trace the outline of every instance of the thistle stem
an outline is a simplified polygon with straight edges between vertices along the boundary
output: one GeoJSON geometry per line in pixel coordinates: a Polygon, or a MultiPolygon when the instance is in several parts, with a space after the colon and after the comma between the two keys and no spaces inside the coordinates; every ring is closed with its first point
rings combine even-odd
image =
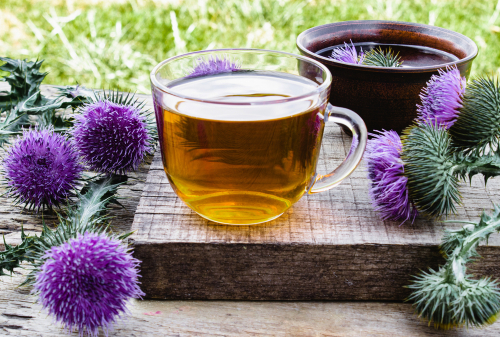
{"type": "Polygon", "coordinates": [[[457,174],[463,177],[468,175],[472,177],[474,175],[480,173],[484,175],[489,177],[500,176],[500,167],[494,167],[490,165],[485,165],[482,163],[461,163],[455,165],[451,167],[452,174],[457,174]]]}
{"type": "Polygon", "coordinates": [[[446,230],[440,248],[445,252],[446,264],[437,271],[432,270],[419,276],[409,288],[414,289],[410,299],[415,301],[416,310],[419,316],[432,322],[436,328],[449,329],[453,327],[481,327],[494,323],[500,312],[500,294],[497,282],[488,278],[475,279],[467,275],[466,264],[479,256],[476,249],[481,241],[487,241],[491,234],[500,230],[500,206],[495,205],[493,213],[489,215],[484,212],[477,224],[468,222],[459,230],[446,230]]]}
{"type": "Polygon", "coordinates": [[[471,250],[476,248],[480,240],[499,230],[500,228],[500,218],[490,220],[486,227],[477,230],[477,226],[475,225],[474,233],[471,234],[464,240],[460,254],[464,258],[466,254],[470,254],[471,250]]]}
{"type": "Polygon", "coordinates": [[[481,226],[476,224],[465,226],[468,227],[474,227],[463,239],[450,255],[448,259],[447,270],[447,276],[446,281],[449,283],[461,284],[465,281],[466,269],[466,264],[469,258],[475,254],[475,250],[479,244],[480,241],[489,237],[489,235],[500,230],[500,217],[495,217],[486,222],[486,226],[481,226]],[[449,277],[452,276],[453,280],[449,277]]]}

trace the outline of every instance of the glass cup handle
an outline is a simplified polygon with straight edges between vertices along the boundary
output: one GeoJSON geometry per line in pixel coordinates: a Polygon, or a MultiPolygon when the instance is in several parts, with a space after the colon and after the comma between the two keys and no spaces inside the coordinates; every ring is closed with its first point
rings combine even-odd
{"type": "Polygon", "coordinates": [[[351,110],[344,108],[333,106],[329,102],[324,117],[325,122],[332,122],[343,125],[350,129],[353,135],[351,147],[349,152],[342,164],[329,174],[317,176],[314,183],[307,193],[311,194],[328,190],[336,186],[344,179],[350,175],[360,163],[367,144],[367,129],[365,124],[361,117],[351,110]]]}

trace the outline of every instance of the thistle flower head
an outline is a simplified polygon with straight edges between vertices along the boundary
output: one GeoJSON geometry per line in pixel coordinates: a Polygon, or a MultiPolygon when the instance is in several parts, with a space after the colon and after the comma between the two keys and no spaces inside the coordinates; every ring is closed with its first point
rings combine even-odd
{"type": "Polygon", "coordinates": [[[361,50],[358,56],[356,48],[351,40],[351,45],[344,42],[344,47],[340,47],[334,48],[330,57],[331,58],[337,61],[354,64],[363,64],[364,59],[366,54],[361,50]]]}
{"type": "Polygon", "coordinates": [[[468,85],[463,98],[463,106],[460,110],[460,114],[454,125],[450,129],[450,133],[453,139],[453,145],[466,153],[475,152],[473,153],[482,154],[489,149],[495,149],[499,147],[500,143],[500,86],[499,81],[492,78],[481,78],[471,81],[468,85]]]}
{"type": "Polygon", "coordinates": [[[398,134],[392,130],[372,134],[373,138],[368,141],[365,157],[368,168],[369,179],[371,180],[370,195],[374,208],[381,213],[382,219],[398,220],[401,221],[414,220],[418,213],[413,203],[409,197],[407,185],[407,178],[404,174],[404,166],[400,156],[402,149],[402,144],[398,134]]]}
{"type": "Polygon", "coordinates": [[[452,304],[453,308],[452,312],[454,313],[453,318],[463,326],[474,328],[481,327],[494,323],[497,319],[500,311],[500,292],[497,283],[489,278],[484,278],[477,280],[467,278],[460,294],[452,304]]]}
{"type": "Polygon", "coordinates": [[[446,129],[439,126],[427,124],[420,124],[422,125],[411,127],[404,131],[403,140],[403,150],[401,154],[401,158],[405,164],[405,175],[409,178],[407,183],[410,198],[413,200],[418,210],[432,217],[444,215],[446,216],[456,211],[455,204],[460,203],[461,197],[458,188],[458,178],[454,173],[452,169],[454,162],[451,147],[451,139],[446,129]]]}
{"type": "Polygon", "coordinates": [[[128,171],[137,169],[145,154],[150,151],[152,138],[149,134],[145,116],[141,109],[143,105],[127,97],[118,95],[100,97],[93,102],[82,107],[81,114],[75,115],[75,125],[71,131],[75,145],[86,164],[93,170],[100,172],[124,174],[128,171]]]}
{"type": "Polygon", "coordinates": [[[431,269],[427,272],[422,272],[421,275],[415,276],[413,282],[408,288],[413,289],[412,295],[408,299],[414,302],[415,311],[417,315],[433,324],[435,328],[440,329],[447,330],[453,327],[460,326],[459,322],[453,316],[452,310],[452,305],[457,299],[461,291],[457,284],[447,282],[446,268],[441,268],[436,271],[431,269]]]}
{"type": "Polygon", "coordinates": [[[50,129],[31,129],[24,132],[22,138],[18,137],[16,142],[10,147],[4,159],[3,166],[10,194],[16,198],[20,203],[24,203],[30,208],[48,207],[57,206],[68,198],[80,178],[83,168],[79,161],[78,154],[73,148],[71,143],[64,136],[55,133],[50,129]]]}
{"type": "Polygon", "coordinates": [[[199,58],[196,62],[195,66],[189,75],[185,76],[188,78],[215,74],[232,72],[240,70],[241,66],[238,62],[232,61],[229,57],[225,56],[220,57],[218,56],[211,56],[207,59],[203,58],[199,58]]]}
{"type": "Polygon", "coordinates": [[[398,53],[394,53],[390,47],[385,50],[380,47],[373,49],[365,54],[364,63],[365,65],[383,67],[390,67],[394,68],[401,67],[402,63],[401,58],[398,53]]]}
{"type": "Polygon", "coordinates": [[[433,75],[427,83],[420,96],[422,105],[417,105],[418,116],[417,118],[418,122],[439,125],[443,125],[447,130],[454,124],[459,114],[459,110],[462,106],[462,97],[465,91],[466,83],[465,77],[461,77],[460,72],[455,66],[444,71],[440,69],[438,75],[433,75]]]}
{"type": "Polygon", "coordinates": [[[493,323],[497,320],[500,309],[500,294],[497,283],[488,278],[484,278],[477,280],[467,278],[460,282],[450,275],[450,264],[435,271],[431,270],[415,277],[414,281],[408,288],[413,289],[413,293],[408,299],[414,302],[415,311],[417,315],[433,324],[435,328],[445,330],[462,327],[473,328],[479,328],[493,323]]]}
{"type": "Polygon", "coordinates": [[[500,206],[495,205],[492,214],[483,213],[478,223],[468,222],[459,230],[446,230],[441,242],[440,247],[446,261],[445,265],[441,267],[437,271],[431,270],[415,277],[412,284],[407,287],[413,290],[408,300],[413,300],[417,315],[431,322],[436,328],[447,329],[455,327],[482,327],[496,321],[500,312],[500,290],[497,283],[489,278],[474,279],[467,275],[467,266],[480,256],[476,251],[481,242],[487,241],[491,234],[498,232],[500,227],[500,206]]]}
{"type": "Polygon", "coordinates": [[[120,241],[109,237],[104,234],[88,233],[88,232],[59,246],[53,247],[46,251],[44,256],[45,262],[37,273],[33,291],[39,294],[39,300],[43,307],[70,331],[78,329],[81,337],[85,332],[90,336],[98,336],[98,327],[102,327],[106,334],[120,314],[126,312],[126,303],[131,298],[137,298],[144,295],[138,285],[138,272],[137,268],[140,262],[132,256],[125,245],[120,241]]]}

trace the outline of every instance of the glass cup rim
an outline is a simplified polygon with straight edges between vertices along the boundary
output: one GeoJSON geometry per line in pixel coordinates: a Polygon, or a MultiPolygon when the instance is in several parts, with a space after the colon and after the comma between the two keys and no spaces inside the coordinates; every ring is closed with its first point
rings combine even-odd
{"type": "Polygon", "coordinates": [[[180,98],[193,101],[223,105],[266,105],[289,102],[303,99],[315,95],[319,94],[325,90],[331,85],[332,79],[332,75],[326,66],[319,62],[311,58],[304,56],[286,52],[263,49],[251,48],[224,48],[222,49],[216,49],[196,51],[174,56],[162,61],[154,67],[150,74],[150,80],[155,89],[158,89],[166,93],[174,96],[180,98]],[[317,87],[313,90],[301,95],[291,97],[259,102],[223,102],[214,100],[202,99],[181,94],[171,89],[159,82],[156,78],[156,74],[162,66],[168,63],[178,59],[198,54],[202,55],[217,52],[223,52],[226,51],[259,52],[284,55],[293,57],[297,59],[305,61],[315,65],[326,73],[326,79],[317,87]]]}

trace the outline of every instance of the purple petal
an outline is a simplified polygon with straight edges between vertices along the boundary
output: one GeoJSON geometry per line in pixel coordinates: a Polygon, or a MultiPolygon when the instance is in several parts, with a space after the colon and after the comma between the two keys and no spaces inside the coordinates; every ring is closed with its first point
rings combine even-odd
{"type": "Polygon", "coordinates": [[[71,142],[61,135],[55,133],[50,129],[31,129],[23,133],[23,137],[18,139],[9,149],[3,163],[6,177],[10,190],[10,194],[19,199],[22,203],[39,208],[43,206],[52,207],[64,202],[71,194],[71,190],[76,186],[84,167],[79,162],[78,152],[73,149],[71,142]]]}
{"type": "Polygon", "coordinates": [[[465,91],[466,83],[465,77],[460,77],[460,71],[455,67],[449,68],[445,71],[439,69],[439,75],[433,75],[420,95],[422,104],[417,106],[418,115],[417,119],[419,123],[429,123],[433,125],[443,125],[447,130],[453,125],[457,118],[459,113],[458,109],[462,107],[462,97],[465,91]]]}
{"type": "Polygon", "coordinates": [[[118,316],[127,311],[126,304],[130,298],[139,298],[144,295],[138,284],[138,268],[140,261],[132,257],[127,246],[118,240],[110,238],[104,234],[86,233],[57,247],[53,247],[45,252],[45,261],[37,274],[33,292],[39,293],[39,301],[43,307],[70,331],[78,330],[81,337],[85,333],[90,336],[97,337],[99,333],[98,328],[102,327],[106,336],[118,316]]]}
{"type": "Polygon", "coordinates": [[[82,115],[75,115],[75,125],[72,131],[74,143],[87,165],[92,169],[99,172],[124,174],[129,171],[137,169],[144,156],[151,148],[149,143],[151,139],[148,133],[145,118],[139,109],[134,106],[117,104],[107,100],[103,100],[86,105],[82,111],[82,115]]]}
{"type": "Polygon", "coordinates": [[[337,61],[354,64],[362,64],[364,60],[365,56],[364,52],[361,50],[359,56],[354,45],[351,40],[351,46],[344,42],[344,47],[339,47],[335,48],[332,52],[331,58],[337,61]]]}
{"type": "Polygon", "coordinates": [[[232,72],[240,70],[241,66],[236,62],[232,61],[229,57],[225,56],[219,58],[219,56],[211,56],[207,59],[201,58],[197,60],[197,63],[190,74],[185,78],[188,78],[223,73],[232,72]]]}
{"type": "Polygon", "coordinates": [[[365,159],[367,163],[369,177],[371,184],[369,193],[375,210],[379,211],[383,220],[388,220],[405,221],[409,220],[413,221],[418,214],[417,209],[409,197],[407,186],[408,179],[404,174],[404,165],[400,157],[400,153],[402,150],[402,144],[399,135],[394,131],[385,131],[372,134],[373,138],[369,140],[367,146],[365,154],[365,159]]]}

